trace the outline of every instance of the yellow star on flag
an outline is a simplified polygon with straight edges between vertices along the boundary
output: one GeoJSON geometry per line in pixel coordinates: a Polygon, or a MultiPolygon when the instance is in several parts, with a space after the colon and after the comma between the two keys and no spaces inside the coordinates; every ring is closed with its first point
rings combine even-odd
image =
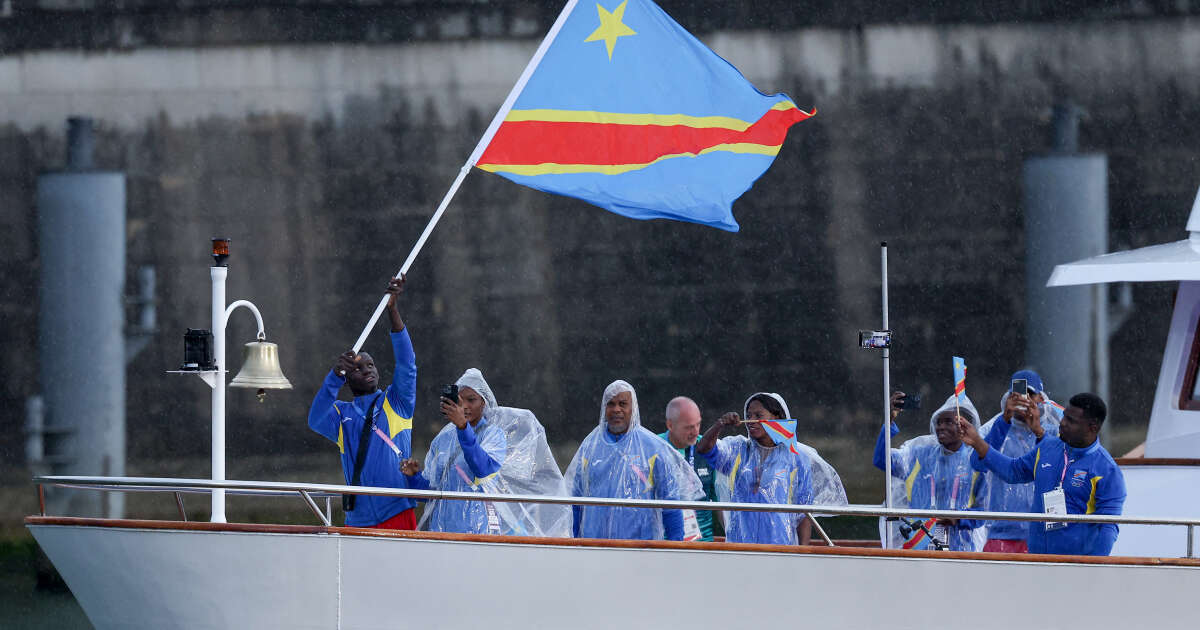
{"type": "Polygon", "coordinates": [[[608,57],[611,61],[615,43],[619,37],[638,34],[622,22],[628,0],[625,0],[611,13],[598,3],[597,8],[601,25],[586,38],[584,43],[603,40],[606,46],[608,57]]]}

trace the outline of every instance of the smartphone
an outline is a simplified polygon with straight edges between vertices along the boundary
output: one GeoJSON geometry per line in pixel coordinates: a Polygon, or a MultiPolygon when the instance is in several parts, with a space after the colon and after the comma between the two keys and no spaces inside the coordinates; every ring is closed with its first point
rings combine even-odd
{"type": "Polygon", "coordinates": [[[860,347],[867,349],[877,349],[890,348],[891,336],[890,331],[863,331],[859,330],[859,337],[860,347]]]}
{"type": "Polygon", "coordinates": [[[458,386],[454,384],[443,385],[441,392],[441,396],[450,400],[456,404],[459,402],[458,391],[458,386]]]}
{"type": "Polygon", "coordinates": [[[900,409],[905,410],[919,410],[921,407],[921,397],[919,393],[910,393],[905,395],[905,396],[901,401],[900,409]]]}
{"type": "Polygon", "coordinates": [[[1026,379],[1014,379],[1011,383],[1011,387],[1010,391],[1022,395],[1028,395],[1028,387],[1026,379]]]}

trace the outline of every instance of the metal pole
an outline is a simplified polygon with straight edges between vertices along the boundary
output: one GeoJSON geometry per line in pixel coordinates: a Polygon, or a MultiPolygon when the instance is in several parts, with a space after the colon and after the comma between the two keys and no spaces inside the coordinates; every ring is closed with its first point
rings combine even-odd
{"type": "MultiPolygon", "coordinates": [[[[885,507],[891,509],[893,505],[892,486],[891,444],[890,391],[890,369],[889,348],[885,346],[882,350],[883,364],[883,390],[884,408],[883,428],[885,439],[885,507]]],[[[881,242],[881,276],[882,298],[882,330],[889,331],[888,310],[887,242],[881,242]]],[[[882,545],[885,550],[889,546],[891,523],[885,520],[885,533],[889,534],[883,537],[882,545]]]]}
{"type": "MultiPolygon", "coordinates": [[[[214,482],[225,481],[225,419],[226,389],[225,370],[226,364],[225,331],[225,311],[227,267],[215,266],[210,269],[212,284],[212,328],[216,372],[212,389],[211,408],[211,458],[212,478],[214,482]]],[[[214,489],[211,498],[211,522],[226,523],[224,489],[214,489]]]]}
{"type": "Polygon", "coordinates": [[[1186,547],[1187,555],[1186,557],[1191,558],[1195,557],[1194,554],[1194,527],[1188,524],[1187,529],[1187,543],[1186,547]]]}

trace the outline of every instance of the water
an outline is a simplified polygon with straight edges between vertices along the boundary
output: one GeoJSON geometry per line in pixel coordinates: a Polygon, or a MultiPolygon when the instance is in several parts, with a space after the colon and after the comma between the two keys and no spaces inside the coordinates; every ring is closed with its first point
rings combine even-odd
{"type": "Polygon", "coordinates": [[[0,628],[16,630],[90,630],[92,627],[73,595],[63,585],[56,588],[37,588],[37,570],[38,556],[33,539],[0,542],[0,612],[0,628]]]}

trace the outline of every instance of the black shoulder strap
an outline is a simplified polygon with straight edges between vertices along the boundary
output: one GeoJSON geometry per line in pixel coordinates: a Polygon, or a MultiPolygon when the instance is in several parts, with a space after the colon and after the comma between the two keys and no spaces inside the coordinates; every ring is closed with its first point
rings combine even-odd
{"type": "MultiPolygon", "coordinates": [[[[350,485],[357,487],[360,483],[362,470],[371,441],[370,435],[374,425],[373,419],[375,406],[379,399],[377,395],[371,404],[364,420],[358,443],[350,485]]],[[[342,498],[343,510],[347,512],[354,510],[357,495],[343,494],[342,498]]]]}

